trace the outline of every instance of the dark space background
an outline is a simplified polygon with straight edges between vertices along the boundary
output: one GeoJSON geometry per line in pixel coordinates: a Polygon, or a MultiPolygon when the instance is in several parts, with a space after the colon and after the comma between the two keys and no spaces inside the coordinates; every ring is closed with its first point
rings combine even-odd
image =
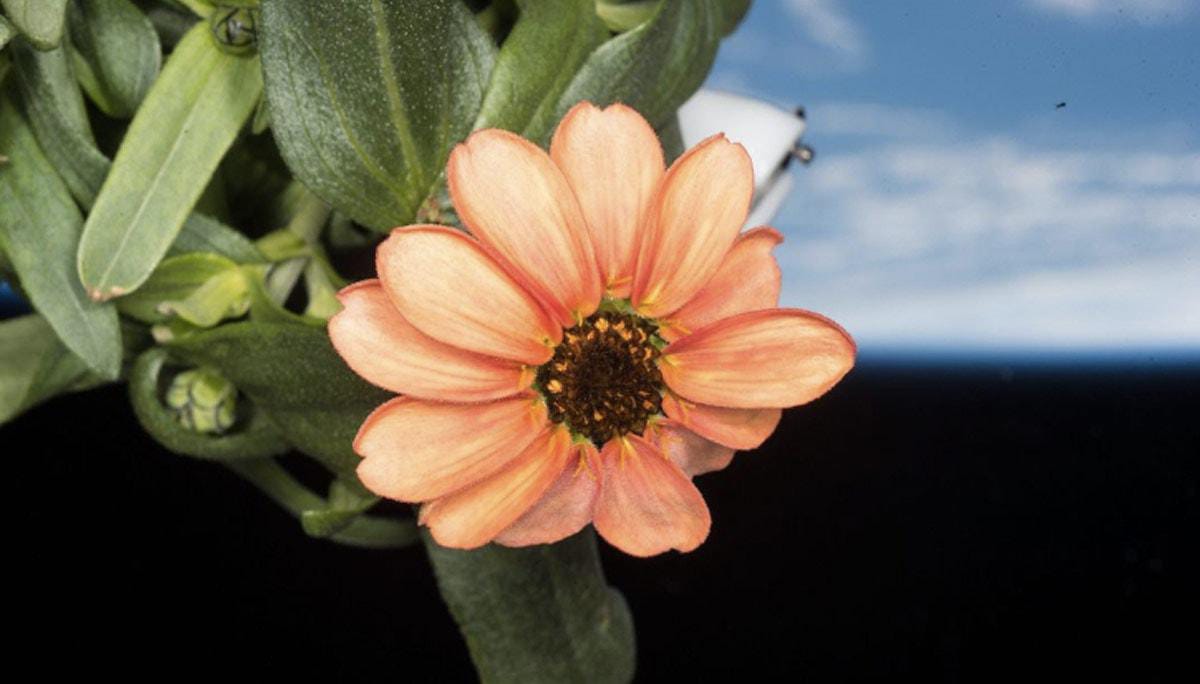
{"type": "MultiPolygon", "coordinates": [[[[866,360],[825,399],[787,412],[779,430],[760,451],[739,455],[729,470],[697,479],[714,513],[713,535],[696,553],[640,560],[602,549],[609,580],[623,591],[634,611],[639,641],[639,680],[791,679],[844,680],[912,678],[971,681],[1017,677],[1189,679],[1194,675],[1199,601],[1200,362],[1143,356],[1135,364],[972,361],[899,363],[866,360]]],[[[120,387],[57,399],[1,429],[6,477],[7,666],[34,666],[38,672],[180,674],[261,672],[337,680],[468,681],[474,678],[465,647],[443,607],[421,547],[387,552],[361,551],[307,538],[293,519],[221,467],[168,454],[140,433],[120,387]]]]}

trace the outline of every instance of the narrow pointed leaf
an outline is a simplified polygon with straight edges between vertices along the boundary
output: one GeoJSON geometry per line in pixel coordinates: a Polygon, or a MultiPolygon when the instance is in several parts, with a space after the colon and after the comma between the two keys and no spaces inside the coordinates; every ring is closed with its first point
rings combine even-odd
{"type": "Polygon", "coordinates": [[[0,4],[3,8],[9,21],[38,49],[51,49],[57,46],[61,40],[63,32],[66,0],[0,0],[0,4]]]}
{"type": "Polygon", "coordinates": [[[94,302],[88,298],[76,275],[74,254],[79,243],[82,217],[68,190],[40,149],[31,130],[9,95],[0,93],[0,154],[9,160],[0,167],[0,246],[14,269],[33,307],[44,316],[63,343],[101,377],[109,379],[118,376],[122,354],[122,345],[116,310],[112,305],[94,302]]]}
{"type": "Polygon", "coordinates": [[[158,37],[148,18],[130,0],[72,0],[66,13],[75,72],[80,84],[100,109],[111,117],[126,118],[132,115],[145,96],[158,73],[161,63],[161,49],[158,37]]]}
{"type": "Polygon", "coordinates": [[[264,0],[259,28],[271,128],[285,160],[297,178],[328,203],[366,226],[382,231],[412,221],[423,201],[433,192],[452,146],[468,134],[480,107],[494,60],[494,45],[459,0],[345,0],[336,3],[264,0]]]}
{"type": "Polygon", "coordinates": [[[184,37],[171,56],[133,120],[86,223],[78,257],[79,275],[91,297],[103,300],[131,292],[147,278],[170,247],[223,156],[253,110],[261,89],[261,74],[257,58],[229,55],[216,47],[206,25],[198,24],[184,37]]]}
{"type": "Polygon", "coordinates": [[[21,108],[32,125],[39,144],[77,201],[86,208],[91,206],[110,168],[110,161],[97,147],[89,124],[83,99],[73,75],[66,48],[62,47],[47,51],[37,51],[19,41],[12,48],[15,78],[19,88],[21,108]]]}
{"type": "Polygon", "coordinates": [[[85,389],[102,382],[85,364],[62,344],[44,318],[36,313],[0,322],[0,425],[4,424],[35,405],[63,393],[85,389]]]}
{"type": "Polygon", "coordinates": [[[557,121],[555,117],[558,99],[571,82],[575,73],[595,48],[610,36],[597,15],[594,0],[565,0],[561,2],[542,2],[538,0],[519,1],[520,17],[500,49],[488,88],[475,128],[500,127],[544,143],[557,121]]]}

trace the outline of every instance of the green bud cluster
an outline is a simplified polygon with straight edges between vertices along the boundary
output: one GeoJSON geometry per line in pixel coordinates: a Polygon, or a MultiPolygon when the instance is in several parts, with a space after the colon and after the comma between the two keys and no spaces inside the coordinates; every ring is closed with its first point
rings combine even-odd
{"type": "Polygon", "coordinates": [[[237,391],[232,383],[215,371],[201,368],[185,371],[175,376],[166,392],[166,404],[175,414],[180,423],[190,430],[206,434],[222,434],[231,428],[235,421],[237,391]]]}

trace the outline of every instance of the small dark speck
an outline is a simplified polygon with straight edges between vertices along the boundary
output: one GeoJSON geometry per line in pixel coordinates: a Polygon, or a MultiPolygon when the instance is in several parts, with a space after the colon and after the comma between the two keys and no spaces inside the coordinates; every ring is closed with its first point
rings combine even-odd
{"type": "Polygon", "coordinates": [[[1066,107],[1067,106],[1067,102],[1063,101],[1058,103],[1055,106],[1056,109],[1062,109],[1066,107]]]}

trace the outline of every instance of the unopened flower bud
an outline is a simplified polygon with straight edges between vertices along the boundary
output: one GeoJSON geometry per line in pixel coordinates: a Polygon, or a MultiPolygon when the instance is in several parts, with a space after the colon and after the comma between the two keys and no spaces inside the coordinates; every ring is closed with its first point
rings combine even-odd
{"type": "Polygon", "coordinates": [[[174,411],[181,424],[192,431],[209,434],[220,434],[231,428],[235,420],[236,398],[237,392],[233,384],[217,372],[209,369],[192,369],[176,375],[166,393],[166,405],[174,411]]]}

